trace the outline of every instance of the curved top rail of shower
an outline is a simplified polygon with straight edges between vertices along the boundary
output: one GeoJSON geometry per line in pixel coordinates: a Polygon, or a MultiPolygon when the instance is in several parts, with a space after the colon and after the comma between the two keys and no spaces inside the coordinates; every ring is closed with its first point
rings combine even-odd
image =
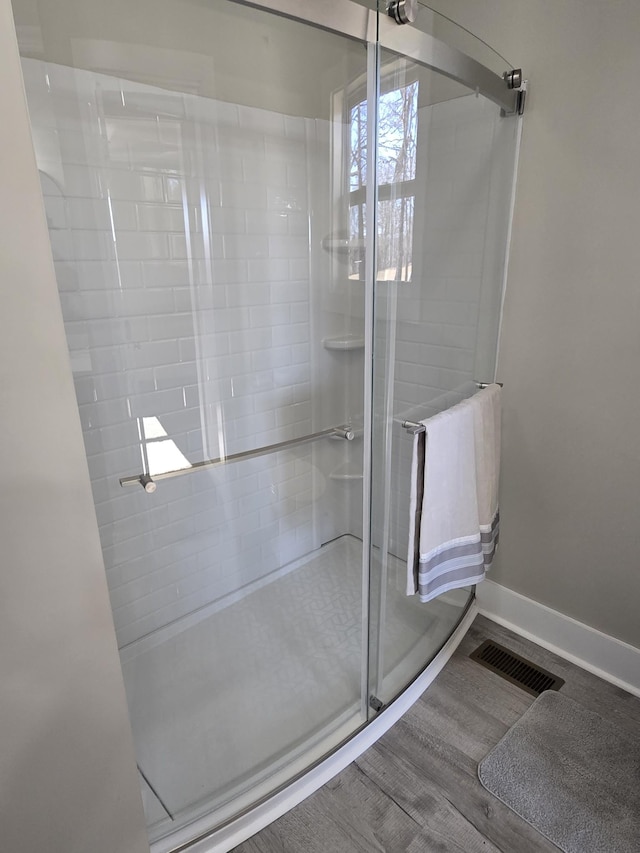
{"type": "Polygon", "coordinates": [[[429,34],[410,26],[399,26],[393,18],[383,16],[351,0],[323,0],[322,4],[314,0],[280,0],[277,4],[270,0],[230,0],[235,3],[257,8],[349,37],[362,42],[379,42],[381,47],[410,59],[455,81],[484,96],[499,106],[508,115],[522,112],[523,100],[518,90],[522,79],[522,71],[509,69],[501,77],[471,57],[429,34]]]}

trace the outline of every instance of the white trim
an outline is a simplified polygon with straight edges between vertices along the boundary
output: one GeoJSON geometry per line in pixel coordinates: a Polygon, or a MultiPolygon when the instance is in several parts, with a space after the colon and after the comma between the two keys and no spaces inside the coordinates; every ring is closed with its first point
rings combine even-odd
{"type": "Polygon", "coordinates": [[[634,647],[492,581],[485,580],[476,587],[476,594],[479,612],[503,626],[635,695],[640,697],[640,649],[634,647]]]}
{"type": "MultiPolygon", "coordinates": [[[[250,811],[203,839],[188,846],[189,853],[226,853],[284,814],[309,796],[344,769],[382,736],[417,700],[433,681],[448,661],[464,637],[479,610],[473,601],[456,630],[430,664],[402,694],[354,737],[299,779],[250,811]]],[[[206,830],[205,817],[201,825],[196,822],[152,845],[151,853],[175,849],[188,843],[188,839],[206,830]]]]}

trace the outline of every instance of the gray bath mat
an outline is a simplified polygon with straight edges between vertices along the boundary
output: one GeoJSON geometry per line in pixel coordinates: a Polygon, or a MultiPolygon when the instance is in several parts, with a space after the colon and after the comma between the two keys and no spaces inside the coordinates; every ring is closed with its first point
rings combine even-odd
{"type": "Polygon", "coordinates": [[[559,693],[548,691],[540,695],[526,712],[478,766],[478,775],[484,787],[566,853],[638,853],[640,849],[640,729],[636,737],[559,693]]]}

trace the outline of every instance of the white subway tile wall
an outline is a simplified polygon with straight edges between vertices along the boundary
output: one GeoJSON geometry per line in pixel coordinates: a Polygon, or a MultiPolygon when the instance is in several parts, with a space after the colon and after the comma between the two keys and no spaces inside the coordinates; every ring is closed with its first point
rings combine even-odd
{"type": "MultiPolygon", "coordinates": [[[[319,245],[331,228],[333,202],[324,198],[331,183],[331,128],[328,123],[172,92],[95,73],[24,59],[23,66],[36,148],[118,640],[122,647],[247,586],[345,532],[361,536],[362,483],[353,479],[363,444],[328,442],[161,482],[155,494],[120,488],[118,477],[143,471],[144,457],[155,458],[161,441],[174,456],[193,462],[281,441],[337,423],[362,420],[363,352],[327,352],[321,340],[333,334],[362,334],[364,291],[319,245]]],[[[467,98],[423,108],[416,224],[422,256],[414,259],[414,281],[398,287],[393,413],[398,417],[424,418],[430,401],[473,380],[489,190],[491,144],[495,112],[480,99],[467,98]]],[[[394,425],[390,551],[402,557],[406,549],[411,438],[394,425]]]]}
{"type": "MultiPolygon", "coordinates": [[[[121,647],[274,571],[320,545],[313,510],[327,483],[313,446],[160,483],[155,495],[120,488],[117,477],[142,471],[144,452],[151,458],[158,449],[140,438],[149,418],[191,463],[312,433],[308,172],[328,186],[329,153],[317,146],[315,121],[161,90],[107,76],[24,59],[23,66],[46,207],[118,639],[121,647]]],[[[331,536],[348,531],[344,517],[329,524],[331,536]]]]}

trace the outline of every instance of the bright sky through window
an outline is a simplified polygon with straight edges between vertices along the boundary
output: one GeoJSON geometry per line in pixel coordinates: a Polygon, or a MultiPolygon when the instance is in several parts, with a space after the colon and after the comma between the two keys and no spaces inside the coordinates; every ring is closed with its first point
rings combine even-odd
{"type": "Polygon", "coordinates": [[[157,417],[138,418],[138,425],[142,458],[144,468],[151,476],[165,472],[190,468],[191,464],[179,449],[173,440],[167,437],[167,433],[157,417]]]}
{"type": "MultiPolygon", "coordinates": [[[[379,202],[377,212],[378,252],[378,278],[390,280],[411,280],[411,268],[416,167],[417,156],[418,81],[384,92],[379,99],[377,168],[379,202]]],[[[367,173],[367,103],[365,99],[350,109],[350,158],[349,187],[351,196],[350,215],[350,239],[355,244],[361,244],[366,236],[366,216],[364,195],[367,173]]],[[[361,263],[351,269],[351,277],[359,278],[361,263]]]]}

